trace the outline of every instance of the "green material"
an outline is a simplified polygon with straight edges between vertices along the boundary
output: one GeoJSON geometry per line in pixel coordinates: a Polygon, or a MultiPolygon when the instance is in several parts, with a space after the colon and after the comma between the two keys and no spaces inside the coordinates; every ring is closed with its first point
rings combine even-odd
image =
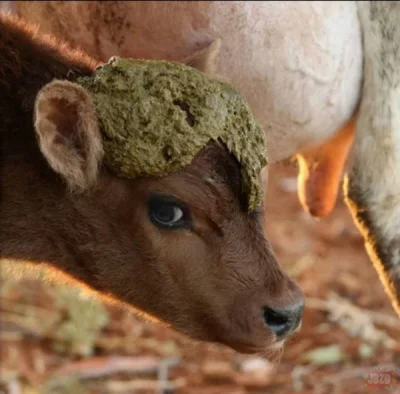
{"type": "Polygon", "coordinates": [[[305,353],[301,358],[302,361],[305,361],[313,365],[328,365],[337,364],[345,361],[348,357],[342,350],[339,345],[329,345],[326,346],[315,348],[305,353]]]}
{"type": "Polygon", "coordinates": [[[241,95],[228,84],[222,83],[193,68],[174,62],[126,59],[115,57],[97,70],[93,76],[79,78],[77,82],[91,93],[104,135],[105,163],[120,176],[130,178],[141,176],[161,176],[178,171],[189,164],[200,151],[211,141],[222,142],[237,159],[241,165],[244,191],[248,196],[248,206],[250,211],[262,202],[262,188],[259,177],[261,169],[267,164],[266,140],[263,130],[252,115],[249,105],[241,95]]]}

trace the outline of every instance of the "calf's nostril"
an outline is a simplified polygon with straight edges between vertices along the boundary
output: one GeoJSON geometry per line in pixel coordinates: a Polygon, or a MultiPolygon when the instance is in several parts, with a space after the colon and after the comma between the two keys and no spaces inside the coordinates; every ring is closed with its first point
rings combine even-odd
{"type": "Polygon", "coordinates": [[[269,329],[275,333],[277,337],[281,337],[287,334],[290,329],[290,325],[291,323],[286,313],[282,313],[282,311],[272,309],[268,307],[264,307],[262,311],[263,319],[265,324],[269,329]]]}
{"type": "Polygon", "coordinates": [[[300,324],[302,315],[304,308],[304,304],[297,304],[290,307],[278,309],[279,308],[262,307],[262,315],[264,323],[271,331],[275,333],[277,337],[283,338],[298,328],[300,324]]]}

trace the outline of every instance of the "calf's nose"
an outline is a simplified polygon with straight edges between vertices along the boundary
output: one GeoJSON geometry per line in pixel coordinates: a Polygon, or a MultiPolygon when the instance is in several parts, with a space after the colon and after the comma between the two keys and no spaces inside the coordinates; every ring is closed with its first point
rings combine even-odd
{"type": "Polygon", "coordinates": [[[277,338],[282,339],[286,337],[297,329],[300,325],[304,308],[304,301],[302,301],[291,305],[284,308],[272,308],[266,306],[262,308],[262,316],[264,323],[272,332],[276,334],[277,338]]]}

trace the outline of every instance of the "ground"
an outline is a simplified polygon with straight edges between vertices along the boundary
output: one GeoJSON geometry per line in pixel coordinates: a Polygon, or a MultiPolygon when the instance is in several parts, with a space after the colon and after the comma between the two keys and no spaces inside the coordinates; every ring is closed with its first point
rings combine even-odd
{"type": "Polygon", "coordinates": [[[80,297],[70,290],[56,289],[40,281],[24,280],[17,282],[6,278],[2,279],[0,297],[0,393],[19,394],[92,394],[113,393],[236,394],[265,393],[284,394],[329,393],[364,394],[380,392],[400,393],[400,321],[395,315],[373,268],[364,250],[362,239],[352,222],[346,207],[340,199],[333,213],[326,219],[316,221],[302,211],[296,196],[296,169],[293,163],[274,165],[271,171],[267,213],[267,226],[269,237],[283,266],[300,284],[306,295],[306,307],[302,329],[287,343],[283,352],[269,361],[262,357],[240,355],[224,347],[209,344],[195,343],[168,329],[142,320],[128,311],[80,297]]]}

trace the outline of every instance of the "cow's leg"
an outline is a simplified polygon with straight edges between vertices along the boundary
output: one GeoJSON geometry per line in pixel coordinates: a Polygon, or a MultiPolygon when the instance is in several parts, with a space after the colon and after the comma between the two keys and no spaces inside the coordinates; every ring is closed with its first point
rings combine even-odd
{"type": "Polygon", "coordinates": [[[392,301],[396,311],[400,316],[400,22],[400,3],[393,1],[381,2],[358,2],[358,11],[364,37],[364,82],[362,98],[355,138],[351,154],[351,164],[344,183],[344,189],[347,203],[360,230],[364,237],[367,250],[392,301]]]}
{"type": "Polygon", "coordinates": [[[311,215],[315,217],[323,217],[328,215],[332,210],[336,202],[339,187],[342,176],[343,170],[350,147],[353,140],[355,122],[353,120],[327,141],[323,144],[308,149],[300,153],[296,156],[299,164],[298,187],[298,193],[300,202],[305,210],[311,215]]]}

